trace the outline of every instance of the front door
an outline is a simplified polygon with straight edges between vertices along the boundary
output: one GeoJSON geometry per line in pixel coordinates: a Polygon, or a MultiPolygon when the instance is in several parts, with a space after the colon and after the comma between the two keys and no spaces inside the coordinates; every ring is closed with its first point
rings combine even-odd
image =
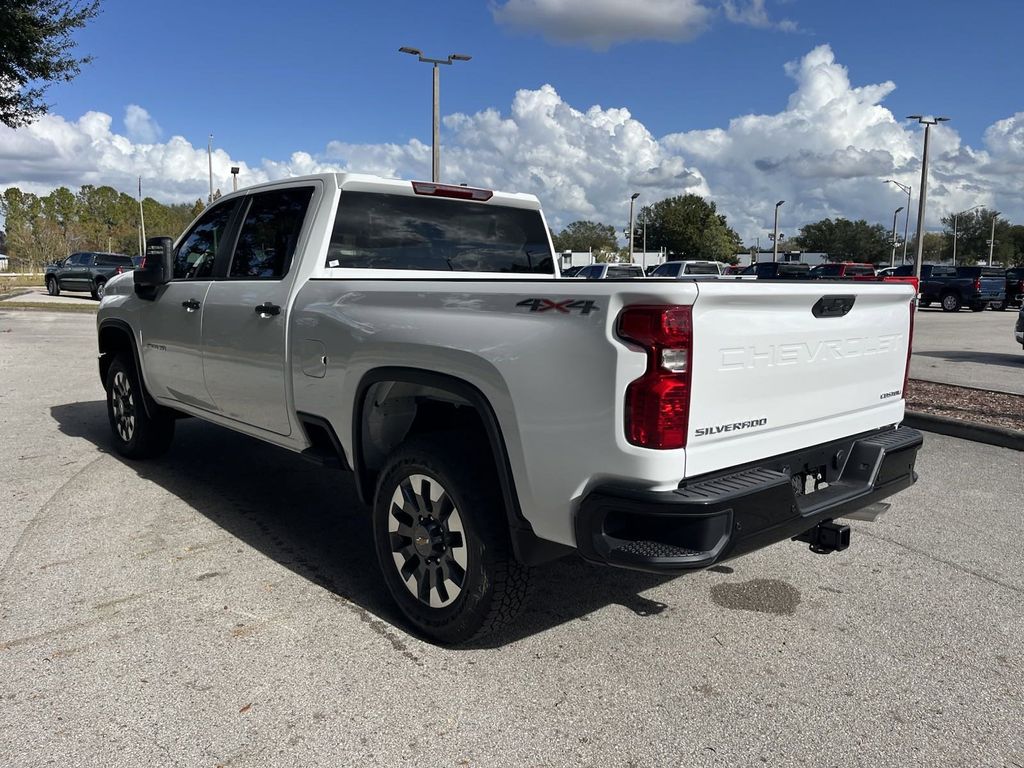
{"type": "Polygon", "coordinates": [[[154,396],[166,398],[207,410],[217,410],[204,383],[202,359],[202,328],[207,295],[212,284],[213,269],[217,253],[222,247],[237,200],[231,200],[213,207],[202,216],[182,241],[175,253],[173,279],[159,291],[157,297],[140,314],[142,321],[142,357],[147,387],[154,396]]]}
{"type": "Polygon", "coordinates": [[[219,411],[246,424],[284,435],[291,432],[287,396],[286,337],[288,300],[294,279],[293,260],[316,187],[307,183],[246,196],[237,241],[226,276],[213,283],[206,297],[203,316],[203,363],[208,390],[219,411]]]}

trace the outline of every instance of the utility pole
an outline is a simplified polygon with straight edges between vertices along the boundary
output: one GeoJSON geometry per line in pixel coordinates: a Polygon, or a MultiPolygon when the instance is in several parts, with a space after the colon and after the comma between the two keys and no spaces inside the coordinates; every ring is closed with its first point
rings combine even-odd
{"type": "Polygon", "coordinates": [[[640,193],[636,192],[631,195],[630,200],[629,233],[628,231],[629,247],[629,263],[633,264],[634,252],[634,201],[638,198],[640,193]]]}
{"type": "Polygon", "coordinates": [[[208,152],[209,174],[209,190],[208,205],[212,204],[213,200],[213,188],[212,165],[212,144],[213,134],[210,132],[208,139],[208,152]]]}
{"type": "Polygon", "coordinates": [[[993,266],[993,257],[995,238],[995,227],[996,219],[1000,212],[994,211],[992,215],[991,232],[989,243],[989,253],[988,266],[993,266]]]}
{"type": "Polygon", "coordinates": [[[905,219],[903,254],[901,264],[905,264],[907,259],[909,216],[911,205],[911,198],[912,188],[897,181],[889,179],[884,183],[892,183],[902,190],[907,196],[907,201],[905,219]]]}
{"type": "Polygon", "coordinates": [[[948,121],[949,117],[940,117],[913,115],[906,119],[916,119],[921,124],[925,125],[924,145],[923,149],[921,182],[919,196],[919,208],[916,232],[917,241],[914,276],[920,281],[923,256],[923,246],[924,224],[926,209],[927,187],[928,159],[930,128],[938,123],[948,121]]]}
{"type": "Polygon", "coordinates": [[[895,255],[897,244],[897,235],[896,230],[898,213],[903,210],[902,206],[895,210],[893,219],[892,240],[892,250],[890,267],[895,267],[895,255]]]}
{"type": "Polygon", "coordinates": [[[775,208],[774,229],[772,238],[773,242],[773,262],[777,262],[778,252],[778,230],[779,208],[784,204],[785,200],[781,200],[776,203],[775,208]]]}
{"type": "Polygon", "coordinates": [[[399,48],[399,52],[417,56],[419,61],[432,64],[433,68],[433,100],[432,123],[432,181],[436,183],[440,182],[440,137],[439,133],[440,111],[440,92],[439,65],[450,65],[455,61],[469,61],[473,57],[462,54],[451,54],[445,59],[438,59],[425,57],[420,49],[404,46],[399,48]]]}

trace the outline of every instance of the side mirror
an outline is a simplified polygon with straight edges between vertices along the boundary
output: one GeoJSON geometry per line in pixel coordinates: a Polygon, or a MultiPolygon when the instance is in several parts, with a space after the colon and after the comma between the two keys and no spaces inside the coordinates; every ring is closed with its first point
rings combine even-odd
{"type": "Polygon", "coordinates": [[[133,271],[136,293],[145,298],[153,298],[156,289],[164,285],[172,279],[174,258],[173,251],[173,240],[168,237],[147,238],[146,249],[143,264],[133,271]]]}

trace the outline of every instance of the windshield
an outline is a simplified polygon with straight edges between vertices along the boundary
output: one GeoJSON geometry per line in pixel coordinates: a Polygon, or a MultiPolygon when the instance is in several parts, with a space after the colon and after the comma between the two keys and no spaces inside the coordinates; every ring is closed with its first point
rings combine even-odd
{"type": "Polygon", "coordinates": [[[554,262],[540,211],[466,201],[358,192],[343,192],[339,205],[326,261],[327,267],[554,274],[554,262]]]}

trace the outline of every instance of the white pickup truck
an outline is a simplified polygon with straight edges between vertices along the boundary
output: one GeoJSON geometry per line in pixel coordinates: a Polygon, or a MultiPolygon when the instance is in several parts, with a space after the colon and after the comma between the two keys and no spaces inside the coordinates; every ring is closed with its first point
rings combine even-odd
{"type": "Polygon", "coordinates": [[[845,548],[850,528],[833,522],[911,485],[921,434],[901,425],[913,319],[913,288],[906,284],[653,279],[584,281],[559,278],[545,221],[535,196],[351,174],[323,174],[256,186],[225,196],[203,212],[178,240],[150,239],[143,268],[108,281],[98,315],[99,364],[116,448],[128,458],[154,457],[169,448],[178,417],[200,417],[354,473],[359,497],[371,509],[376,550],[387,587],[416,631],[441,642],[465,642],[513,618],[525,595],[529,566],[574,552],[595,563],[670,573],[702,568],[782,540],[797,538],[821,553],[845,548]]]}

